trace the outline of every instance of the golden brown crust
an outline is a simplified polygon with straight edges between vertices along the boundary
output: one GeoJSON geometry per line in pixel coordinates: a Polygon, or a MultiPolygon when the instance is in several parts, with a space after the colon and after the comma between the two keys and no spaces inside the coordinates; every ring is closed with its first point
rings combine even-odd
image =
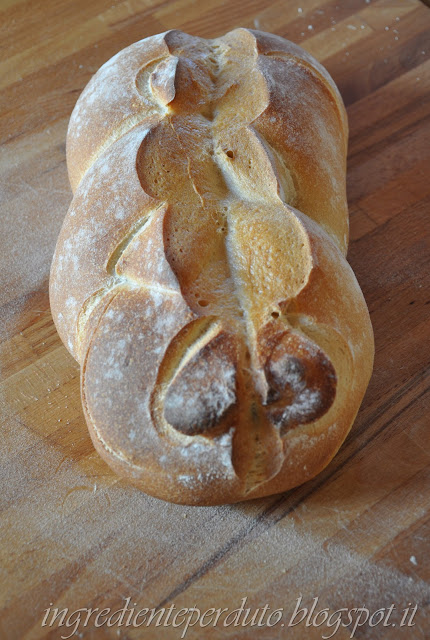
{"type": "Polygon", "coordinates": [[[175,30],[143,40],[120,52],[94,76],[77,103],[70,122],[67,144],[68,169],[75,196],[59,237],[51,271],[50,292],[53,317],[63,342],[81,365],[81,390],[85,417],[97,450],[119,474],[156,497],[187,504],[215,504],[257,497],[288,489],[313,477],[332,459],[349,431],[370,378],[373,361],[373,336],[365,301],[345,257],[348,238],[348,219],[345,193],[346,115],[338,90],[324,68],[299,47],[273,34],[237,29],[211,42],[175,30]]]}

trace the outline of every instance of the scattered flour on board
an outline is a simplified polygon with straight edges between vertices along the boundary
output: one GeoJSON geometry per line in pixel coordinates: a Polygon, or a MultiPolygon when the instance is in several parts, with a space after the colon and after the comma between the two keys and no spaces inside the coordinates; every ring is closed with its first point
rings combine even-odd
{"type": "Polygon", "coordinates": [[[0,339],[4,339],[14,332],[21,311],[27,308],[30,296],[42,288],[46,290],[50,266],[57,237],[72,197],[66,170],[64,147],[66,124],[62,123],[57,126],[32,136],[30,141],[18,142],[13,146],[3,146],[2,151],[2,164],[5,168],[0,175],[0,235],[2,242],[0,256],[0,268],[2,275],[0,287],[0,339]],[[25,158],[20,163],[16,158],[25,158]]]}

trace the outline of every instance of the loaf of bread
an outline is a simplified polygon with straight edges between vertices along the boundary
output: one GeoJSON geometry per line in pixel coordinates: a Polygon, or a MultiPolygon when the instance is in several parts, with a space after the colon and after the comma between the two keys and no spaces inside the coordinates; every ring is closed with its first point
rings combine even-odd
{"type": "Polygon", "coordinates": [[[348,243],[348,216],[345,184],[347,137],[346,113],[340,94],[326,70],[301,48],[276,35],[241,28],[209,41],[174,30],[139,41],[118,53],[97,72],[81,95],[71,117],[67,141],[67,164],[74,197],[60,233],[51,270],[50,297],[54,321],[63,342],[81,367],[81,391],[84,414],[96,449],[116,472],[149,494],[173,502],[204,505],[234,502],[284,491],[311,479],[330,462],[350,430],[366,389],[373,366],[373,335],[365,300],[345,257],[348,243]]]}

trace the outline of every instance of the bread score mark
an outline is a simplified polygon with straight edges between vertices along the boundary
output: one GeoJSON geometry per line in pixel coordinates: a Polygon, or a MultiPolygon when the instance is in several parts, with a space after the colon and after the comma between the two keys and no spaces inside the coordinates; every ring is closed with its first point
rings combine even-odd
{"type": "MultiPolygon", "coordinates": [[[[253,130],[248,121],[241,121],[234,130],[225,132],[218,123],[223,122],[221,85],[231,91],[231,85],[223,80],[219,49],[215,51],[207,46],[217,63],[217,73],[198,86],[209,88],[206,98],[192,108],[183,93],[196,83],[185,75],[194,71],[192,65],[174,64],[175,69],[181,69],[183,88],[169,105],[168,125],[162,121],[152,129],[139,150],[137,164],[139,176],[145,192],[160,201],[169,202],[164,229],[164,240],[166,257],[190,307],[198,316],[224,318],[223,325],[241,337],[251,356],[251,364],[244,363],[243,352],[237,365],[243,380],[249,371],[239,402],[247,405],[247,413],[231,411],[236,402],[235,378],[226,374],[234,369],[216,354],[222,334],[219,328],[209,330],[206,339],[193,337],[193,331],[186,329],[187,338],[178,337],[168,350],[157,381],[152,403],[154,422],[167,435],[173,436],[170,426],[186,436],[201,435],[209,437],[227,430],[236,419],[236,443],[242,439],[239,421],[246,422],[246,437],[255,443],[250,465],[245,471],[247,492],[278,473],[282,465],[282,444],[278,437],[287,430],[315,420],[325,413],[331,405],[335,396],[336,377],[333,367],[321,350],[304,338],[291,337],[278,329],[280,324],[285,330],[286,318],[280,319],[275,330],[270,315],[285,300],[294,299],[306,285],[312,268],[311,251],[306,232],[292,210],[283,203],[284,197],[295,198],[294,182],[261,136],[253,130]],[[255,238],[283,234],[298,241],[292,264],[284,254],[277,255],[284,269],[267,257],[257,261],[263,249],[256,250],[247,230],[265,223],[267,233],[257,233],[255,238]],[[204,219],[203,232],[218,239],[205,254],[193,249],[194,237],[182,234],[187,218],[200,219],[194,226],[194,232],[204,219]],[[262,331],[265,335],[271,331],[284,337],[263,363],[256,346],[262,331]],[[265,178],[263,185],[250,181],[247,155],[260,160],[258,164],[265,178]],[[228,284],[226,295],[232,298],[231,306],[221,298],[214,285],[221,279],[228,284]],[[267,407],[275,401],[265,393],[267,389],[280,391],[284,393],[276,406],[267,407]],[[301,357],[293,360],[287,349],[293,344],[303,346],[301,357]],[[278,271],[291,274],[289,280],[278,281],[270,275],[278,271]],[[283,350],[286,369],[281,376],[279,352],[283,350]],[[290,370],[294,365],[296,369],[294,389],[290,370]],[[267,465],[267,450],[276,464],[267,465]],[[320,386],[315,382],[316,370],[321,374],[320,386]],[[224,265],[223,279],[219,277],[220,264],[224,265]],[[326,377],[329,381],[326,389],[321,381],[326,377]],[[282,188],[279,172],[285,173],[282,188]],[[206,371],[204,383],[198,383],[206,371]],[[250,390],[254,384],[259,394],[250,390]],[[307,356],[302,355],[307,344],[307,356]],[[207,273],[206,282],[202,261],[207,273]],[[298,370],[303,373],[298,381],[298,370]]],[[[267,103],[263,100],[250,116],[255,119],[264,109],[267,103]]]]}

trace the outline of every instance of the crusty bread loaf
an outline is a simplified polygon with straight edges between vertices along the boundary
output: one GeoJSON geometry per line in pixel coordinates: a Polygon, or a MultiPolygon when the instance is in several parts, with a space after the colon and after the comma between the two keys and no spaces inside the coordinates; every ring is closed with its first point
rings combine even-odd
{"type": "Polygon", "coordinates": [[[81,366],[81,389],[84,412],[94,445],[117,472],[150,494],[176,503],[203,504],[233,502],[287,490],[315,476],[332,459],[351,427],[370,378],[373,361],[373,335],[366,305],[354,275],[345,258],[348,240],[348,218],[345,188],[347,119],[337,87],[323,67],[304,50],[278,36],[238,28],[218,39],[204,40],[175,30],[143,40],[118,53],[97,72],[81,95],[71,117],[67,142],[67,162],[74,197],[59,237],[51,271],[50,292],[53,317],[62,340],[81,366]]]}

